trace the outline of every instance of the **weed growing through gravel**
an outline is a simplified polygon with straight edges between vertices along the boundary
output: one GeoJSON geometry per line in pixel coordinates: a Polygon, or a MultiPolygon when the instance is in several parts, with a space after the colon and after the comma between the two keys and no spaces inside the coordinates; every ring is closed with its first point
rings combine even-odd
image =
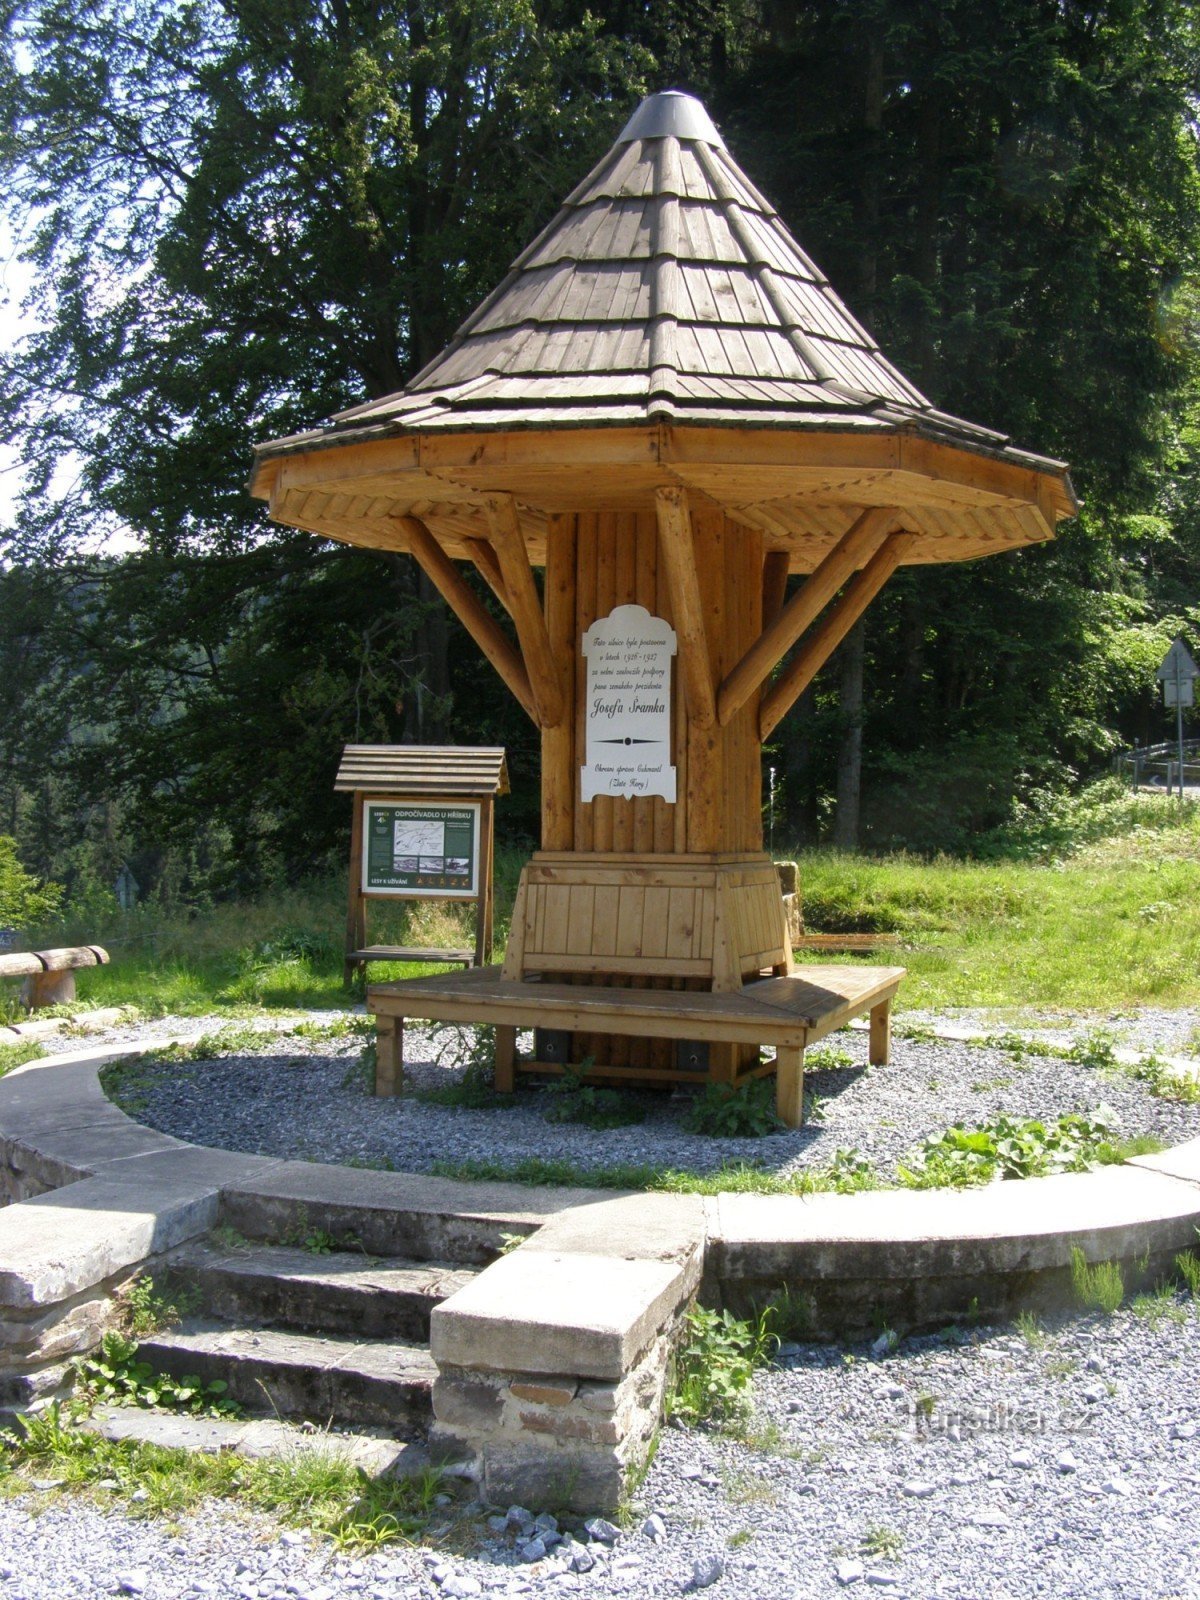
{"type": "Polygon", "coordinates": [[[888,1561],[894,1561],[898,1559],[905,1543],[903,1534],[898,1530],[879,1525],[867,1527],[859,1546],[860,1553],[870,1558],[888,1561]]]}
{"type": "Polygon", "coordinates": [[[1181,1278],[1194,1299],[1200,1298],[1200,1259],[1188,1250],[1175,1255],[1174,1264],[1181,1278]]]}
{"type": "Polygon", "coordinates": [[[141,1058],[144,1064],[181,1063],[206,1061],[225,1056],[243,1054],[255,1054],[277,1047],[279,1037],[274,1031],[261,1029],[247,1022],[227,1024],[192,1041],[174,1041],[158,1049],[146,1052],[141,1058]]]}
{"type": "Polygon", "coordinates": [[[1130,1311],[1136,1316],[1148,1322],[1152,1330],[1156,1331],[1164,1320],[1179,1323],[1186,1322],[1188,1315],[1186,1307],[1179,1300],[1175,1284],[1168,1279],[1157,1284],[1150,1290],[1139,1293],[1130,1301],[1130,1311]]]}
{"type": "Polygon", "coordinates": [[[332,1043],[344,1040],[362,1039],[375,1034],[375,1022],[373,1017],[354,1014],[346,1014],[323,1020],[303,1020],[288,1030],[289,1036],[319,1043],[332,1043]]]}
{"type": "Polygon", "coordinates": [[[0,1077],[14,1069],[31,1061],[44,1058],[48,1053],[42,1045],[33,1040],[20,1040],[12,1044],[6,1043],[0,1044],[0,1077]]]}
{"type": "Polygon", "coordinates": [[[450,1083],[415,1090],[413,1096],[418,1102],[474,1110],[501,1110],[513,1108],[517,1104],[516,1095],[496,1093],[494,1082],[494,1065],[485,1060],[470,1062],[460,1077],[450,1083]]]}
{"type": "Polygon", "coordinates": [[[1016,1319],[1016,1325],[1020,1334],[1029,1348],[1036,1351],[1044,1350],[1048,1343],[1048,1337],[1042,1328],[1036,1315],[1025,1309],[1019,1313],[1016,1319]]]}
{"type": "Polygon", "coordinates": [[[24,1474],[52,1480],[65,1491],[104,1496],[104,1504],[111,1504],[110,1494],[122,1497],[133,1515],[177,1515],[209,1499],[225,1499],[278,1515],[287,1523],[312,1528],[346,1550],[368,1550],[392,1541],[416,1539],[427,1526],[445,1483],[432,1468],[411,1478],[370,1479],[331,1443],[329,1451],[301,1451],[254,1461],[230,1452],[207,1454],[130,1441],[111,1441],[70,1424],[56,1405],[36,1416],[20,1418],[20,1433],[0,1436],[17,1488],[24,1474]]]}
{"type": "Polygon", "coordinates": [[[590,1062],[584,1061],[578,1070],[566,1067],[561,1075],[547,1083],[541,1092],[550,1098],[543,1117],[552,1123],[584,1125],[598,1131],[618,1127],[643,1123],[648,1112],[644,1102],[625,1092],[588,1083],[582,1074],[590,1062]]]}
{"type": "Polygon", "coordinates": [[[757,1138],[775,1132],[782,1126],[775,1114],[773,1081],[761,1077],[737,1086],[710,1082],[696,1097],[683,1122],[690,1131],[714,1138],[757,1138]]]}
{"type": "Polygon", "coordinates": [[[856,1066],[855,1058],[848,1050],[837,1046],[816,1046],[805,1053],[805,1071],[837,1070],[856,1066]]]}
{"type": "Polygon", "coordinates": [[[1099,1310],[1106,1315],[1112,1315],[1121,1305],[1125,1292],[1123,1276],[1119,1262],[1103,1261],[1090,1265],[1079,1247],[1073,1247],[1071,1254],[1072,1284],[1077,1301],[1083,1310],[1099,1310]]]}
{"type": "Polygon", "coordinates": [[[689,1424],[730,1421],[744,1418],[749,1410],[751,1384],[755,1370],[769,1362],[780,1342],[770,1326],[770,1311],[764,1311],[754,1323],[737,1318],[727,1309],[718,1311],[696,1306],[685,1316],[683,1341],[675,1353],[672,1381],[666,1399],[667,1413],[689,1424]]]}
{"type": "Polygon", "coordinates": [[[1145,1153],[1147,1144],[1162,1146],[1148,1136],[1126,1142],[1115,1139],[1116,1117],[1104,1105],[1089,1113],[1068,1113],[1051,1122],[1015,1119],[1002,1115],[975,1127],[953,1126],[939,1135],[928,1138],[907,1161],[896,1166],[901,1186],[917,1189],[978,1186],[999,1178],[1014,1179],[1065,1172],[1084,1172],[1096,1166],[1124,1161],[1132,1153],[1145,1153]]]}

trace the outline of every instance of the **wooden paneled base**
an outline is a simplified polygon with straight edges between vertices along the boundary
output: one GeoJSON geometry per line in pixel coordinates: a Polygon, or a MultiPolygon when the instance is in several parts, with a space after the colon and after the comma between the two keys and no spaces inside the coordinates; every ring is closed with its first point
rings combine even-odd
{"type": "Polygon", "coordinates": [[[377,1021],[378,1051],[376,1095],[398,1094],[403,1081],[403,1025],[406,1018],[494,1025],[497,1033],[496,1088],[511,1093],[518,1071],[562,1070],[548,1063],[522,1062],[516,1055],[516,1032],[533,1028],[606,1036],[695,1041],[734,1046],[753,1064],[728,1070],[735,1056],[715,1050],[707,1073],[599,1067],[597,1077],[629,1077],[641,1082],[739,1081],[760,1071],[775,1069],[777,1113],[787,1126],[799,1127],[803,1119],[804,1052],[809,1045],[864,1012],[870,1013],[870,1060],[883,1065],[890,1057],[890,1010],[904,968],[805,967],[790,975],[761,979],[733,992],[697,992],[509,979],[494,967],[370,986],[366,1000],[377,1021]],[[757,1051],[764,1046],[775,1048],[775,1063],[759,1064],[757,1051]]]}
{"type": "Polygon", "coordinates": [[[761,852],[725,855],[642,855],[622,857],[598,853],[538,851],[521,874],[503,971],[507,979],[541,974],[572,974],[592,980],[623,976],[654,982],[681,980],[713,990],[736,990],[766,969],[781,975],[791,970],[791,953],[778,875],[770,857],[761,852]]]}

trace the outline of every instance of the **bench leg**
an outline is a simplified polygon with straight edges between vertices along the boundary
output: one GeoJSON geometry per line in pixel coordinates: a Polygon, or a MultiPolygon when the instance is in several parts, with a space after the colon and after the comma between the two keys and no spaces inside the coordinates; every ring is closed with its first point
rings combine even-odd
{"type": "Polygon", "coordinates": [[[869,1064],[874,1065],[889,1065],[891,1057],[891,1016],[892,1002],[890,999],[872,1008],[869,1015],[869,1064]]]}
{"type": "Polygon", "coordinates": [[[376,1021],[377,1059],[374,1092],[377,1097],[393,1097],[401,1092],[403,1081],[403,1019],[398,1017],[378,1015],[376,1021]]]}
{"type": "Polygon", "coordinates": [[[21,992],[21,1001],[29,1011],[52,1005],[73,1002],[77,996],[74,970],[66,969],[38,973],[27,978],[21,992]]]}
{"type": "Polygon", "coordinates": [[[495,1029],[495,1052],[494,1087],[498,1093],[513,1093],[515,1085],[516,1027],[497,1025],[495,1029]]]}
{"type": "Polygon", "coordinates": [[[776,1113],[780,1121],[787,1127],[798,1128],[802,1126],[804,1117],[804,1048],[797,1046],[779,1046],[776,1052],[776,1113]]]}

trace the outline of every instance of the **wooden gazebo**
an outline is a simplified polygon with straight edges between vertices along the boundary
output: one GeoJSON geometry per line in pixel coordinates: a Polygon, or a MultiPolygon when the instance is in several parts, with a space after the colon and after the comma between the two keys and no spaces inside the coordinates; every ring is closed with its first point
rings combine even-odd
{"type": "Polygon", "coordinates": [[[967,560],[1046,540],[1077,507],[1064,464],[1014,449],[1004,436],[939,412],[880,352],[729,154],[703,106],[683,93],[658,93],[642,103],[614,145],[441,354],[399,393],[346,412],[321,429],[260,447],[252,486],[278,521],[352,544],[407,552],[419,563],[542,733],[542,846],[523,873],[504,967],[374,987],[369,998],[381,1021],[381,1087],[395,1086],[405,1015],[498,1023],[498,1083],[511,1083],[513,1027],[539,1028],[533,1069],[587,1060],[598,1074],[662,1082],[702,1074],[729,1082],[759,1069],[759,1045],[776,1045],[781,1114],[800,1119],[803,1046],[857,1011],[872,1011],[874,1056],[887,1053],[887,1009],[899,969],[793,967],[777,875],[761,844],[761,745],[898,566],[967,560]],[[473,565],[511,620],[515,642],[462,574],[473,565]]]}

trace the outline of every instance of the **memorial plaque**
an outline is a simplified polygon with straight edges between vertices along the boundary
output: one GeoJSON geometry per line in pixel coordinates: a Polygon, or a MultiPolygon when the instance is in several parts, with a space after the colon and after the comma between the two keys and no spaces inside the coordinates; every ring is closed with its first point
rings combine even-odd
{"type": "Polygon", "coordinates": [[[585,761],[581,770],[581,796],[586,803],[601,794],[631,798],[657,795],[674,804],[676,797],[676,769],[671,763],[671,660],[676,652],[676,634],[666,622],[638,604],[618,605],[607,617],[596,619],[583,636],[583,654],[587,661],[586,736],[585,761]]]}
{"type": "Polygon", "coordinates": [[[439,898],[474,897],[478,892],[480,807],[477,803],[447,804],[366,800],[364,816],[362,878],[363,891],[369,894],[426,895],[439,898]]]}

